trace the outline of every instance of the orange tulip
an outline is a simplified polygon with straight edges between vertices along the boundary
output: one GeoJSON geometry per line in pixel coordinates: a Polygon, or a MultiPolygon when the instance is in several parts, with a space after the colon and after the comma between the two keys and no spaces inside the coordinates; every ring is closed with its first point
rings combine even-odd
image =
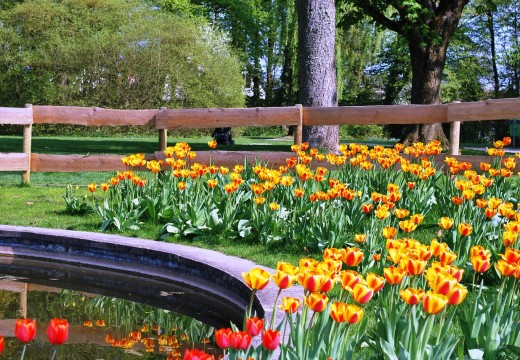
{"type": "Polygon", "coordinates": [[[413,275],[417,275],[421,274],[424,270],[427,264],[427,261],[408,257],[407,258],[403,258],[400,263],[400,267],[404,269],[408,274],[413,275]]]}
{"type": "Polygon", "coordinates": [[[366,235],[364,234],[355,234],[354,236],[354,240],[359,243],[362,243],[366,241],[366,235]]]}
{"type": "Polygon", "coordinates": [[[393,227],[389,227],[387,226],[382,230],[382,234],[385,239],[394,239],[397,234],[397,229],[393,227]]]}
{"type": "Polygon", "coordinates": [[[339,322],[347,322],[350,324],[355,324],[359,322],[363,316],[364,311],[359,307],[355,305],[337,302],[336,302],[330,306],[330,315],[334,321],[339,322]]]}
{"type": "Polygon", "coordinates": [[[387,205],[381,205],[383,206],[378,206],[378,207],[375,212],[376,217],[381,220],[382,220],[388,217],[389,215],[389,206],[387,205]]]}
{"type": "Polygon", "coordinates": [[[445,217],[441,217],[439,224],[440,227],[445,230],[450,230],[454,223],[454,220],[451,218],[445,217]]]}
{"type": "Polygon", "coordinates": [[[490,207],[487,207],[484,212],[485,216],[489,219],[493,218],[497,213],[498,212],[497,209],[494,209],[490,207]]]}
{"type": "Polygon", "coordinates": [[[230,347],[230,339],[232,331],[232,329],[230,328],[222,328],[214,331],[215,341],[217,346],[222,349],[226,349],[230,347]]]}
{"type": "Polygon", "coordinates": [[[248,349],[250,344],[251,344],[252,338],[247,332],[243,331],[236,331],[231,333],[230,338],[230,344],[231,348],[238,350],[244,350],[248,349]]]}
{"type": "Polygon", "coordinates": [[[105,320],[101,319],[97,319],[99,320],[96,320],[95,325],[99,327],[105,327],[106,325],[106,324],[105,320]]]}
{"type": "Polygon", "coordinates": [[[447,295],[448,303],[451,305],[458,305],[462,303],[466,297],[466,296],[468,292],[467,288],[462,285],[458,283],[455,284],[455,285],[447,295]]]}
{"type": "Polygon", "coordinates": [[[464,273],[464,269],[459,268],[455,266],[450,265],[446,265],[448,269],[448,273],[451,275],[459,282],[461,281],[464,273]]]}
{"type": "Polygon", "coordinates": [[[326,273],[325,275],[325,279],[321,285],[318,291],[324,293],[325,293],[331,290],[334,286],[336,282],[336,278],[334,273],[326,273]]]}
{"type": "Polygon", "coordinates": [[[131,331],[128,336],[128,337],[134,341],[139,341],[141,338],[142,337],[142,333],[139,331],[131,331]]]}
{"type": "Polygon", "coordinates": [[[344,322],[346,321],[347,309],[348,304],[339,302],[334,302],[330,307],[330,315],[332,319],[336,322],[344,322]]]}
{"type": "Polygon", "coordinates": [[[480,169],[483,171],[487,171],[491,168],[491,164],[489,163],[484,162],[480,162],[480,169]]]}
{"type": "Polygon", "coordinates": [[[384,275],[386,280],[389,284],[394,285],[401,283],[401,282],[406,274],[406,270],[392,266],[384,269],[384,275]]]}
{"type": "Polygon", "coordinates": [[[277,270],[275,274],[272,275],[272,278],[276,285],[281,289],[286,289],[292,286],[295,280],[296,280],[296,276],[288,274],[282,271],[277,270]]]}
{"type": "Polygon", "coordinates": [[[415,255],[416,255],[418,259],[427,261],[428,260],[430,259],[433,254],[433,253],[429,247],[425,245],[421,244],[415,250],[415,255]]]}
{"type": "Polygon", "coordinates": [[[429,280],[429,285],[434,292],[444,295],[448,295],[453,289],[457,283],[456,279],[452,276],[447,273],[446,274],[438,273],[430,282],[429,280]]]}
{"type": "Polygon", "coordinates": [[[88,185],[88,190],[92,193],[94,193],[95,192],[97,188],[97,184],[96,183],[92,183],[88,185]]]}
{"type": "Polygon", "coordinates": [[[91,327],[93,326],[93,322],[90,320],[86,320],[83,322],[83,326],[86,327],[91,327]]]}
{"type": "Polygon", "coordinates": [[[372,204],[364,203],[366,204],[362,204],[362,211],[367,214],[371,212],[372,212],[373,208],[373,205],[372,204]]]}
{"type": "Polygon", "coordinates": [[[344,248],[343,262],[349,266],[354,267],[358,265],[363,259],[363,253],[360,249],[356,248],[344,248]]]}
{"type": "Polygon", "coordinates": [[[422,302],[424,310],[429,314],[437,314],[442,311],[447,304],[448,304],[448,300],[446,296],[432,292],[433,291],[429,291],[422,297],[422,302]]]}
{"type": "Polygon", "coordinates": [[[430,250],[431,250],[433,255],[438,257],[441,253],[448,250],[447,245],[448,244],[443,243],[439,243],[437,239],[432,239],[430,246],[430,250]]]}
{"type": "Polygon", "coordinates": [[[358,284],[362,279],[362,277],[356,271],[350,270],[344,270],[339,274],[340,276],[340,280],[342,287],[346,290],[351,291],[357,283],[358,284]]]}
{"type": "Polygon", "coordinates": [[[46,333],[49,341],[52,345],[59,345],[65,343],[68,337],[69,329],[69,324],[67,320],[63,319],[53,318],[50,322],[47,329],[46,333]]]}
{"type": "Polygon", "coordinates": [[[113,344],[115,340],[111,334],[107,334],[105,337],[105,342],[108,344],[113,344]]]}
{"type": "Polygon", "coordinates": [[[404,231],[408,233],[413,231],[417,228],[417,224],[414,221],[410,220],[399,221],[399,227],[404,231]]]}
{"type": "Polygon", "coordinates": [[[212,149],[216,148],[217,146],[217,141],[215,140],[210,140],[212,141],[208,141],[208,146],[212,149]]]}
{"type": "Polygon", "coordinates": [[[270,329],[265,331],[262,334],[262,344],[264,348],[270,351],[274,351],[279,345],[280,341],[280,332],[277,330],[275,330],[270,329]]]}
{"type": "Polygon", "coordinates": [[[400,297],[409,305],[415,305],[419,303],[424,295],[424,290],[421,289],[407,288],[408,289],[400,290],[400,297]]]}
{"type": "Polygon", "coordinates": [[[36,334],[36,320],[29,319],[25,318],[26,319],[17,319],[16,321],[14,333],[16,337],[20,342],[25,343],[31,342],[34,338],[36,334]]]}
{"type": "Polygon", "coordinates": [[[306,269],[313,269],[317,268],[318,264],[318,261],[314,259],[310,258],[301,258],[299,262],[299,267],[301,272],[302,271],[306,269]]]}
{"type": "Polygon", "coordinates": [[[217,185],[217,180],[215,179],[211,179],[207,181],[207,183],[208,187],[212,189],[216,187],[217,185]]]}
{"type": "Polygon", "coordinates": [[[520,264],[520,250],[515,249],[508,247],[507,249],[506,247],[504,254],[501,254],[502,259],[503,259],[509,263],[516,263],[520,264]]]}
{"type": "Polygon", "coordinates": [[[470,256],[484,256],[488,258],[492,257],[491,256],[491,252],[483,247],[479,245],[477,246],[472,246],[470,249],[470,256]]]}
{"type": "Polygon", "coordinates": [[[463,198],[454,196],[452,197],[452,201],[456,206],[457,204],[457,206],[462,204],[463,200],[463,198]]]}
{"type": "Polygon", "coordinates": [[[503,240],[504,246],[509,247],[513,246],[516,242],[518,239],[519,234],[518,232],[508,231],[504,231],[503,234],[503,240]]]}
{"type": "Polygon", "coordinates": [[[263,331],[264,325],[264,319],[259,319],[259,318],[255,316],[255,317],[246,319],[246,332],[248,333],[253,337],[257,336],[258,335],[263,331]]]}
{"type": "Polygon", "coordinates": [[[287,313],[295,313],[301,305],[301,301],[298,299],[290,297],[284,297],[279,307],[279,309],[284,311],[287,313]]]}
{"type": "Polygon", "coordinates": [[[474,271],[483,273],[487,271],[490,267],[490,259],[487,257],[483,255],[477,255],[475,256],[470,256],[470,260],[473,266],[474,271]]]}
{"type": "Polygon", "coordinates": [[[409,210],[405,209],[394,209],[394,214],[397,218],[401,219],[406,218],[409,214],[410,213],[409,210]]]}
{"type": "Polygon", "coordinates": [[[343,256],[343,251],[339,249],[335,248],[327,248],[324,250],[323,257],[324,259],[341,260],[343,256]]]}
{"type": "Polygon", "coordinates": [[[473,229],[473,228],[470,224],[464,223],[460,223],[458,226],[458,232],[463,236],[468,236],[472,233],[473,229]]]}
{"type": "Polygon", "coordinates": [[[261,290],[267,286],[269,282],[270,278],[270,274],[266,270],[259,268],[254,268],[248,272],[242,272],[242,276],[245,282],[248,287],[254,290],[261,290]]]}
{"type": "Polygon", "coordinates": [[[308,291],[313,293],[319,291],[323,284],[326,282],[327,278],[325,274],[312,269],[305,269],[299,273],[298,278],[299,283],[308,291]]]}
{"type": "Polygon", "coordinates": [[[357,302],[360,304],[364,304],[368,302],[373,296],[374,292],[369,286],[365,284],[360,282],[354,286],[352,293],[352,298],[357,302]]]}
{"type": "Polygon", "coordinates": [[[423,222],[424,218],[425,217],[421,214],[415,214],[411,216],[410,219],[411,220],[416,224],[421,224],[423,222]]]}
{"type": "Polygon", "coordinates": [[[517,271],[519,267],[516,263],[511,264],[506,261],[502,259],[501,259],[495,264],[495,268],[504,276],[514,276],[517,271]]]}
{"type": "Polygon", "coordinates": [[[456,253],[455,253],[451,251],[444,251],[439,255],[439,259],[441,263],[450,265],[457,257],[456,253]]]}
{"type": "Polygon", "coordinates": [[[300,188],[296,188],[295,190],[294,188],[294,195],[297,197],[303,197],[305,193],[305,190],[300,188]]]}
{"type": "Polygon", "coordinates": [[[366,280],[368,285],[374,292],[375,293],[379,291],[384,287],[385,283],[385,278],[376,274],[372,273],[368,273],[366,277],[366,280]]]}
{"type": "Polygon", "coordinates": [[[315,293],[311,293],[309,296],[305,297],[305,302],[308,307],[315,312],[321,312],[325,310],[327,306],[329,299],[326,294],[315,293]]]}
{"type": "Polygon", "coordinates": [[[267,199],[261,196],[257,196],[256,198],[255,196],[254,202],[258,205],[259,205],[263,204],[266,200],[267,199]]]}

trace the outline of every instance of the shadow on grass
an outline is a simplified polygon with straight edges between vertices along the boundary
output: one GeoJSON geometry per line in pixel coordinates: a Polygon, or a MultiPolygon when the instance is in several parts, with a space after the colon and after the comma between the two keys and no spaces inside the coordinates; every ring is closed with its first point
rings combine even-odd
{"type": "MultiPolygon", "coordinates": [[[[32,140],[32,152],[42,154],[114,154],[125,155],[133,153],[145,153],[150,154],[159,150],[158,140],[146,138],[125,139],[121,138],[88,138],[72,137],[68,138],[58,137],[34,137],[32,140]]],[[[218,150],[239,151],[290,151],[290,143],[283,144],[273,143],[264,139],[240,139],[237,144],[231,145],[219,145],[218,150]]],[[[6,136],[0,136],[0,152],[22,152],[22,138],[6,136]]],[[[191,146],[193,151],[208,151],[207,139],[200,139],[185,139],[191,146]]],[[[176,139],[169,139],[168,145],[171,146],[182,139],[174,138],[176,139]]]]}

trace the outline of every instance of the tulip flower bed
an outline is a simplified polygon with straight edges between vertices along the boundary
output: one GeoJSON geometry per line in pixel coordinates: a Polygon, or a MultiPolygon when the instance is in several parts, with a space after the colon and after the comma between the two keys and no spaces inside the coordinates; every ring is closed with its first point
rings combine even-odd
{"type": "MultiPolygon", "coordinates": [[[[245,327],[216,330],[216,344],[228,351],[231,359],[267,359],[279,348],[281,359],[350,359],[368,353],[389,359],[516,358],[520,355],[520,321],[518,293],[520,274],[518,182],[511,178],[517,160],[504,154],[510,139],[504,138],[487,151],[492,160],[473,170],[469,163],[446,157],[447,172],[438,171],[432,157],[442,151],[438,142],[407,147],[397,144],[392,148],[340,145],[341,154],[323,154],[305,144],[292,146],[295,156],[287,159],[287,165],[273,169],[264,164],[238,165],[231,169],[214,164],[200,165],[188,144],[180,143],[165,150],[165,161],[146,161],[138,154],[122,158],[129,170],[117,174],[104,184],[89,184],[90,197],[82,200],[69,188],[65,198],[69,211],[81,211],[90,208],[100,216],[102,228],[137,228],[144,222],[156,223],[161,229],[161,238],[217,236],[236,241],[259,241],[267,246],[298,246],[312,251],[323,250],[323,260],[302,259],[297,266],[279,262],[275,275],[256,269],[244,274],[245,283],[256,293],[272,279],[281,291],[296,282],[302,287],[302,299],[283,298],[274,305],[287,313],[285,321],[278,325],[269,319],[258,319],[246,309],[245,327]],[[253,336],[261,336],[263,343],[256,348],[250,344],[253,336]],[[138,171],[145,166],[151,171],[138,171]]],[[[185,358],[207,358],[198,349],[186,352],[185,358]]]]}

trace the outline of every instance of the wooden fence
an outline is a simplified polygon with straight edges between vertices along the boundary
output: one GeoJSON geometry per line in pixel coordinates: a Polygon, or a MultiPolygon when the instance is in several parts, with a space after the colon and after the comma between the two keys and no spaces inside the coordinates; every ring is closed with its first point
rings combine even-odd
{"type": "MultiPolygon", "coordinates": [[[[41,124],[62,124],[92,126],[144,126],[157,129],[159,134],[158,151],[148,158],[160,158],[162,150],[166,149],[166,133],[168,129],[264,126],[295,125],[294,143],[301,143],[303,126],[317,125],[415,124],[452,123],[450,135],[450,155],[458,155],[460,122],[467,121],[500,120],[520,118],[520,98],[513,99],[498,99],[479,102],[430,105],[354,106],[319,108],[297,106],[272,108],[215,109],[149,110],[122,110],[65,106],[34,106],[28,105],[24,108],[0,108],[0,125],[9,124],[23,125],[23,153],[0,153],[0,171],[22,171],[24,184],[29,182],[31,172],[109,171],[122,169],[121,157],[113,155],[53,155],[35,154],[31,152],[32,125],[41,124]]],[[[272,165],[282,164],[288,153],[212,151],[212,158],[215,163],[230,165],[256,159],[268,161],[272,165]]],[[[202,162],[209,159],[208,152],[200,152],[197,159],[202,162]]],[[[485,161],[485,157],[473,158],[472,161],[485,161]]]]}

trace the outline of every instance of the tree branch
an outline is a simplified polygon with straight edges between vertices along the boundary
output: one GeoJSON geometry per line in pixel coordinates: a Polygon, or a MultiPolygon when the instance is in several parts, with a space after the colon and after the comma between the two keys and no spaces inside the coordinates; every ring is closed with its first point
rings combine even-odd
{"type": "Polygon", "coordinates": [[[385,14],[374,6],[366,2],[366,0],[361,0],[355,2],[357,6],[366,12],[370,16],[378,23],[384,27],[388,28],[390,30],[394,31],[399,34],[403,35],[403,24],[400,22],[394,21],[385,16],[385,14]]]}

